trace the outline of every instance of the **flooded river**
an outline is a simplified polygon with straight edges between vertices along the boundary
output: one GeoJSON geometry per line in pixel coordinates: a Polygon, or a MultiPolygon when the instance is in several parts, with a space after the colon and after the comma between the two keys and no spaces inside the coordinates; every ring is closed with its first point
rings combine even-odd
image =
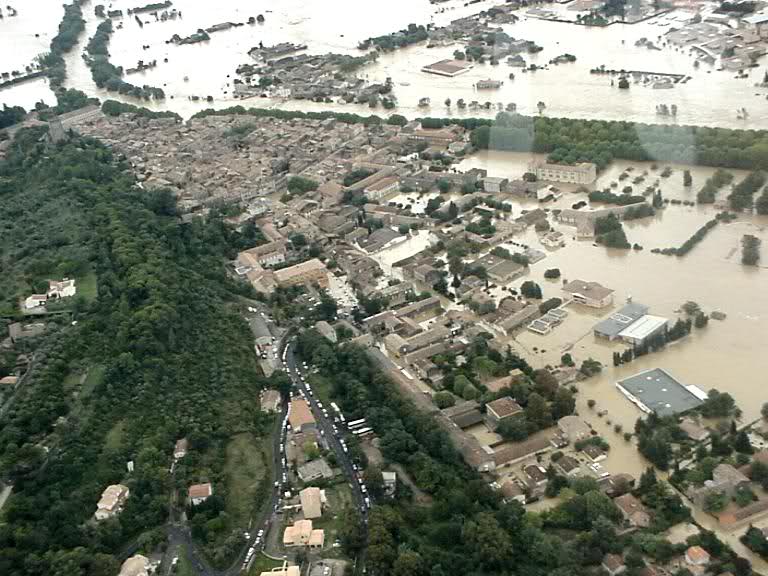
{"type": "MultiPolygon", "coordinates": [[[[535,41],[545,49],[541,53],[523,56],[527,62],[541,66],[560,54],[572,53],[578,61],[528,73],[505,65],[479,65],[465,74],[451,79],[420,72],[423,66],[451,56],[458,45],[428,49],[424,44],[383,55],[360,73],[372,81],[392,77],[400,104],[396,112],[408,115],[493,115],[495,111],[464,111],[444,106],[445,99],[516,104],[522,113],[535,114],[538,101],[544,101],[548,115],[664,122],[655,112],[656,104],[677,104],[679,123],[722,126],[768,127],[766,89],[753,87],[764,73],[764,67],[752,69],[750,79],[735,80],[733,74],[704,65],[697,70],[687,52],[669,47],[656,51],[634,45],[643,36],[658,43],[658,37],[669,29],[668,16],[638,24],[591,28],[535,19],[520,11],[521,21],[503,27],[511,36],[535,41]],[[667,91],[636,85],[625,91],[611,85],[611,77],[589,74],[590,69],[601,65],[617,69],[635,69],[693,76],[690,81],[667,91]],[[486,77],[505,81],[499,90],[476,91],[473,84],[486,77]],[[744,107],[752,113],[749,121],[736,121],[735,110],[744,107]],[[428,110],[416,106],[421,97],[430,97],[432,104],[428,110]]],[[[261,41],[266,45],[287,41],[308,43],[310,53],[338,52],[356,54],[359,40],[399,30],[411,23],[440,25],[498,4],[495,0],[466,6],[455,0],[434,7],[426,0],[395,0],[385,3],[368,0],[334,0],[322,4],[288,0],[282,2],[222,0],[214,5],[190,0],[176,0],[172,6],[182,12],[183,18],[156,23],[153,16],[145,15],[143,29],[131,18],[123,18],[123,28],[115,31],[110,45],[111,61],[128,69],[140,61],[158,60],[157,68],[125,77],[133,83],[163,87],[170,98],[155,107],[172,109],[187,117],[203,107],[225,107],[240,103],[249,106],[351,111],[370,114],[368,106],[260,99],[234,100],[231,90],[235,67],[250,60],[246,52],[261,41]],[[165,43],[174,33],[185,37],[200,28],[227,21],[242,22],[261,13],[266,17],[263,25],[248,25],[212,34],[209,42],[183,46],[165,43]],[[189,101],[189,96],[214,97],[213,104],[189,101]]],[[[38,0],[35,12],[23,5],[17,18],[0,21],[0,49],[4,55],[3,69],[20,69],[46,48],[61,16],[60,0],[38,0]]],[[[67,85],[101,98],[116,97],[94,87],[89,70],[83,65],[78,46],[68,58],[70,71],[67,85]]],[[[0,91],[0,102],[18,104],[53,98],[44,80],[0,91]]],[[[98,23],[90,3],[83,8],[88,21],[86,37],[92,35],[98,23]]],[[[552,10],[565,12],[568,7],[554,6],[552,10]]]]}

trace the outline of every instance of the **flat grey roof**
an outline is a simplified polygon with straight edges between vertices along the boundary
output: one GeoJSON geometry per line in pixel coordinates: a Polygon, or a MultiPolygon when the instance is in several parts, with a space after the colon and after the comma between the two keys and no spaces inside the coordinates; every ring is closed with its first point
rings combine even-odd
{"type": "Polygon", "coordinates": [[[666,416],[681,413],[692,409],[702,404],[702,400],[691,389],[695,389],[699,395],[703,394],[697,387],[687,386],[678,381],[663,369],[655,368],[618,381],[617,385],[633,396],[649,410],[660,416],[666,416]]]}
{"type": "Polygon", "coordinates": [[[607,337],[612,338],[616,337],[621,332],[627,328],[634,322],[643,316],[646,315],[649,309],[647,305],[631,302],[624,306],[619,310],[597,324],[594,329],[595,332],[607,337]]]}

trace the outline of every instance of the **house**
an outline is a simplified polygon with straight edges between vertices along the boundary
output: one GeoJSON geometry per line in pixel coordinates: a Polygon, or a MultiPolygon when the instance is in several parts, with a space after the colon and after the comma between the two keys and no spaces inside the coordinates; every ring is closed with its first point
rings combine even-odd
{"type": "Polygon", "coordinates": [[[174,454],[173,452],[174,459],[178,460],[182,458],[187,454],[188,446],[188,440],[185,438],[181,438],[175,443],[174,454]]]}
{"type": "Polygon", "coordinates": [[[635,346],[640,346],[652,338],[659,334],[666,333],[668,320],[663,317],[651,315],[644,315],[619,333],[619,339],[635,346]]]}
{"type": "Polygon", "coordinates": [[[447,417],[453,424],[462,429],[468,428],[477,424],[483,421],[483,417],[479,409],[479,404],[475,400],[470,400],[442,410],[443,415],[447,417]]]}
{"type": "Polygon", "coordinates": [[[580,471],[580,466],[578,460],[568,455],[563,455],[554,463],[554,467],[566,477],[570,477],[578,475],[580,471]]]}
{"type": "Polygon", "coordinates": [[[508,182],[508,178],[498,177],[485,177],[482,181],[483,188],[484,192],[491,193],[498,193],[502,192],[505,188],[508,182]]]}
{"type": "Polygon", "coordinates": [[[301,576],[300,567],[298,566],[284,566],[274,568],[270,571],[261,572],[259,576],[301,576]]]}
{"type": "Polygon", "coordinates": [[[212,483],[204,483],[202,484],[197,484],[189,486],[188,491],[188,498],[190,503],[195,506],[201,504],[213,494],[212,483]]]}
{"type": "Polygon", "coordinates": [[[600,566],[611,576],[615,576],[622,573],[627,569],[621,556],[614,554],[606,554],[600,566]]]}
{"type": "Polygon", "coordinates": [[[279,391],[271,389],[262,391],[260,401],[261,410],[264,412],[270,412],[274,413],[280,411],[281,395],[279,391]]]}
{"type": "Polygon", "coordinates": [[[692,566],[706,566],[710,560],[710,554],[700,546],[690,546],[685,553],[685,559],[686,563],[692,566]]]}
{"type": "Polygon", "coordinates": [[[574,443],[587,438],[591,437],[591,429],[580,417],[573,415],[569,415],[563,417],[558,420],[557,425],[559,429],[566,437],[569,441],[574,443]]]}
{"type": "Polygon", "coordinates": [[[486,404],[487,418],[488,424],[490,428],[494,429],[499,426],[502,420],[511,418],[518,414],[522,413],[522,408],[515,400],[508,396],[497,399],[486,404]]]}
{"type": "Polygon", "coordinates": [[[75,296],[76,292],[75,280],[65,278],[60,281],[49,281],[49,288],[47,294],[48,299],[56,299],[75,296]]]}
{"type": "Polygon", "coordinates": [[[581,280],[574,280],[564,285],[562,289],[565,299],[570,299],[578,303],[595,308],[603,308],[613,303],[613,290],[605,287],[596,282],[588,282],[581,280]]]}
{"type": "Polygon", "coordinates": [[[698,442],[705,440],[709,437],[710,433],[709,430],[701,426],[690,417],[683,418],[678,426],[691,440],[698,442]]]}
{"type": "Polygon", "coordinates": [[[531,488],[542,487],[549,481],[546,473],[546,469],[539,465],[531,464],[523,468],[523,473],[526,479],[526,481],[531,488]]]}
{"type": "Polygon", "coordinates": [[[326,502],[325,491],[315,487],[309,487],[299,492],[299,497],[303,515],[305,519],[314,519],[322,516],[322,509],[326,502]]]}
{"type": "Polygon", "coordinates": [[[393,496],[396,490],[397,476],[396,472],[392,471],[382,471],[382,475],[384,487],[384,493],[389,496],[393,496]]]}
{"type": "Polygon", "coordinates": [[[583,448],[582,452],[594,463],[605,460],[607,456],[605,452],[599,447],[593,444],[588,444],[583,448]]]}
{"type": "Polygon", "coordinates": [[[25,309],[30,310],[35,308],[40,307],[45,305],[47,301],[47,295],[43,294],[33,294],[26,298],[24,303],[25,309]]]}
{"type": "Polygon", "coordinates": [[[316,421],[306,400],[302,398],[295,398],[290,401],[288,415],[290,425],[295,432],[303,432],[306,430],[312,430],[316,428],[316,421]]]}
{"type": "Polygon", "coordinates": [[[526,500],[525,492],[518,482],[510,480],[501,485],[501,491],[506,502],[516,501],[521,504],[525,504],[526,500]]]}
{"type": "Polygon", "coordinates": [[[7,386],[15,386],[18,382],[19,378],[16,376],[6,376],[2,378],[0,378],[0,388],[7,386]]]}
{"type": "Polygon", "coordinates": [[[271,242],[240,252],[237,257],[237,265],[242,267],[255,268],[258,266],[271,266],[285,262],[287,251],[287,241],[283,240],[271,242]]]}
{"type": "Polygon", "coordinates": [[[94,515],[96,520],[102,520],[113,517],[121,512],[124,504],[131,493],[127,486],[120,484],[115,484],[107,487],[104,491],[97,505],[97,509],[94,515]]]}
{"type": "Polygon", "coordinates": [[[631,493],[627,493],[614,499],[614,502],[621,512],[625,520],[630,526],[638,528],[646,528],[650,526],[651,520],[650,515],[644,505],[631,493]]]}
{"type": "Polygon", "coordinates": [[[118,576],[148,576],[152,571],[152,567],[148,558],[139,554],[137,554],[125,560],[121,566],[118,576]]]}
{"type": "Polygon", "coordinates": [[[334,475],[332,470],[324,458],[319,458],[306,463],[297,468],[297,473],[301,481],[306,484],[321,479],[331,479],[334,475]]]}
{"type": "Polygon", "coordinates": [[[731,497],[740,490],[749,486],[750,480],[745,474],[729,464],[721,463],[715,467],[712,473],[712,480],[707,480],[702,487],[695,489],[689,489],[688,493],[698,505],[702,505],[708,496],[714,492],[721,493],[731,497]]]}
{"type": "Polygon", "coordinates": [[[286,528],[283,537],[283,545],[287,547],[294,547],[301,546],[320,549],[324,544],[324,530],[313,529],[313,525],[311,520],[298,520],[293,525],[286,528]]]}

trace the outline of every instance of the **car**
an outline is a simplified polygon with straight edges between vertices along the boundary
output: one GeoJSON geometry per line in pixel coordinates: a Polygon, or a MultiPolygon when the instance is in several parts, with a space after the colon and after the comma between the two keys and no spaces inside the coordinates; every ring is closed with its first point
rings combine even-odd
{"type": "Polygon", "coordinates": [[[246,531],[243,534],[243,535],[246,539],[250,539],[250,533],[246,531]]]}
{"type": "Polygon", "coordinates": [[[327,418],[329,415],[326,409],[322,409],[322,411],[323,415],[327,418]]]}
{"type": "Polygon", "coordinates": [[[258,532],[258,537],[262,537],[264,533],[264,529],[260,529],[258,532]]]}
{"type": "Polygon", "coordinates": [[[280,482],[279,481],[275,481],[274,483],[274,487],[277,488],[280,486],[280,482]]]}

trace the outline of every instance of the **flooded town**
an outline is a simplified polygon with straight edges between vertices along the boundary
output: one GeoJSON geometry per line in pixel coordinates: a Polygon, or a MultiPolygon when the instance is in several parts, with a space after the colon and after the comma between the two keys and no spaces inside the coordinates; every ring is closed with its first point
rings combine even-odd
{"type": "MultiPolygon", "coordinates": [[[[180,232],[162,236],[174,251],[202,258],[224,237],[226,280],[239,288],[229,303],[246,321],[251,356],[266,387],[258,393],[251,441],[238,432],[224,450],[225,470],[217,474],[212,442],[194,425],[179,431],[169,466],[171,499],[161,532],[114,554],[121,574],[263,575],[447,574],[447,567],[424,557],[434,535],[407,534],[406,521],[440,523],[456,508],[492,501],[484,521],[515,535],[508,516],[526,517],[542,539],[577,537],[605,528],[621,543],[582,560],[578,574],[768,575],[768,362],[763,341],[768,333],[768,260],[760,254],[768,239],[768,8],[759,2],[625,2],[594,0],[563,2],[335,2],[330,6],[226,0],[215,6],[176,0],[143,6],[80,2],[83,30],[73,48],[60,54],[66,76],[57,80],[45,55],[66,11],[53,3],[44,15],[20,4],[0,12],[0,101],[12,121],[0,126],[0,164],[17,162],[26,133],[48,154],[97,141],[131,179],[133,192],[150,197],[149,211],[170,215],[180,232]],[[237,466],[250,467],[248,442],[262,446],[248,492],[236,492],[237,466]],[[412,572],[380,549],[392,537],[414,557],[412,572]],[[574,511],[600,505],[608,511],[588,526],[567,519],[574,511]],[[248,494],[247,512],[231,507],[235,494],[248,494]],[[457,486],[441,463],[468,475],[457,486]]],[[[5,298],[19,306],[2,314],[2,350],[18,361],[0,380],[0,417],[14,414],[34,380],[35,345],[78,324],[86,275],[71,281],[60,264],[44,286],[5,298]]],[[[148,456],[124,448],[129,470],[106,474],[90,529],[132,510],[129,492],[147,490],[133,475],[134,461],[148,456]]],[[[12,455],[0,460],[0,526],[29,477],[3,470],[22,444],[15,424],[12,455]]],[[[91,297],[104,303],[119,282],[101,275],[91,297]]],[[[477,519],[441,535],[447,541],[472,539],[477,519]]],[[[153,283],[144,279],[115,306],[126,308],[153,283]]],[[[508,556],[482,574],[518,574],[508,556]]],[[[94,372],[79,367],[65,378],[85,384],[94,372]]],[[[0,196],[19,188],[0,171],[0,196]]],[[[35,438],[47,453],[57,432],[35,438]]],[[[124,355],[107,378],[133,363],[124,355]]],[[[492,557],[487,540],[472,547],[492,557]]]]}

